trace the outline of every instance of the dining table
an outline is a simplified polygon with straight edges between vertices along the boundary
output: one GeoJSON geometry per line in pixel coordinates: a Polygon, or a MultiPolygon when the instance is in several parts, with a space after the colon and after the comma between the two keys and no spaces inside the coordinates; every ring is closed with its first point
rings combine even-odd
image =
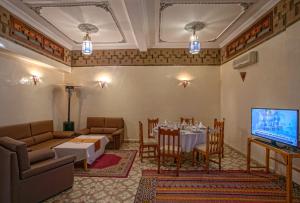
{"type": "MultiPolygon", "coordinates": [[[[166,123],[159,123],[153,130],[153,134],[155,137],[155,139],[158,139],[158,128],[171,129],[180,129],[180,141],[181,151],[184,152],[188,152],[186,153],[193,151],[194,147],[199,144],[204,144],[206,141],[206,128],[200,121],[200,125],[191,125],[174,123],[170,122],[168,123],[164,122],[166,123]]],[[[175,144],[177,145],[176,141],[175,144]]]]}

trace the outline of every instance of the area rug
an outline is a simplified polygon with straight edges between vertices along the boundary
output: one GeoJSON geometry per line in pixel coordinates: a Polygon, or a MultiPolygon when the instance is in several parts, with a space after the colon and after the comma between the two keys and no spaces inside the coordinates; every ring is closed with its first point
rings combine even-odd
{"type": "Polygon", "coordinates": [[[106,150],[104,154],[97,159],[93,164],[88,166],[88,170],[86,172],[82,167],[75,167],[74,174],[75,176],[96,177],[108,177],[123,178],[127,178],[135,158],[137,151],[138,150],[106,150]]]}
{"type": "Polygon", "coordinates": [[[285,191],[279,181],[279,177],[275,175],[257,171],[255,172],[248,173],[244,171],[212,171],[208,174],[204,171],[180,171],[179,177],[175,176],[175,171],[162,171],[161,174],[157,174],[157,170],[144,170],[135,199],[135,203],[146,202],[154,202],[158,203],[163,202],[165,203],[184,202],[257,202],[261,203],[268,202],[285,202],[286,195],[285,191]]]}

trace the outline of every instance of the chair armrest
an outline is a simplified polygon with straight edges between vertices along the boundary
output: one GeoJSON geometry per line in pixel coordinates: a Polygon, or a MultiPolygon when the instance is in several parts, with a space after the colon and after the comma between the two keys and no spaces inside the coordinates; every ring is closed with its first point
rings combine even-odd
{"type": "Polygon", "coordinates": [[[118,135],[123,133],[124,131],[123,127],[122,129],[118,129],[118,130],[112,133],[112,136],[118,135]]]}
{"type": "Polygon", "coordinates": [[[78,131],[76,131],[77,134],[84,135],[90,134],[90,129],[86,128],[84,129],[82,129],[78,131]]]}
{"type": "Polygon", "coordinates": [[[75,160],[75,156],[71,155],[69,155],[56,159],[52,159],[31,165],[31,168],[22,172],[21,175],[22,179],[30,178],[30,177],[41,174],[56,168],[60,167],[64,165],[71,164],[71,163],[73,164],[75,160]]]}
{"type": "Polygon", "coordinates": [[[54,138],[72,138],[70,137],[74,136],[74,132],[72,131],[54,131],[53,134],[54,138]]]}
{"type": "Polygon", "coordinates": [[[29,158],[30,164],[33,164],[37,162],[44,161],[49,159],[53,159],[55,156],[55,154],[53,150],[47,149],[42,149],[40,150],[39,150],[28,152],[28,156],[29,158]]]}

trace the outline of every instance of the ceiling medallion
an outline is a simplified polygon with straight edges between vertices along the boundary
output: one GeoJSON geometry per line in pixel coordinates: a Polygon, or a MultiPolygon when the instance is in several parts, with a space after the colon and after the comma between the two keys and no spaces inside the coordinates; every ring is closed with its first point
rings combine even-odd
{"type": "Polygon", "coordinates": [[[83,39],[82,46],[82,54],[85,55],[91,55],[93,50],[92,42],[91,39],[90,34],[92,33],[96,33],[100,30],[95,25],[86,23],[83,23],[78,25],[79,30],[85,33],[86,33],[83,39]]]}
{"type": "Polygon", "coordinates": [[[190,39],[189,46],[189,52],[192,54],[198,54],[200,52],[201,48],[201,45],[198,36],[196,35],[196,31],[200,31],[201,30],[205,27],[205,23],[198,21],[194,21],[190,23],[189,23],[186,25],[185,25],[184,29],[189,32],[192,32],[192,35],[190,39]]]}

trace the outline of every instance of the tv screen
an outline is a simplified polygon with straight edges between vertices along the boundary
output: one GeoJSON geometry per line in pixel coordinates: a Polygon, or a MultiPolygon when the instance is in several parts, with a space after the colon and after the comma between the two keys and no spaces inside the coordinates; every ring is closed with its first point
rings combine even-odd
{"type": "Polygon", "coordinates": [[[289,109],[281,109],[259,108],[252,108],[251,111],[251,134],[260,137],[273,141],[280,142],[289,145],[298,147],[298,122],[299,114],[298,110],[293,109],[287,110],[289,109]]]}

